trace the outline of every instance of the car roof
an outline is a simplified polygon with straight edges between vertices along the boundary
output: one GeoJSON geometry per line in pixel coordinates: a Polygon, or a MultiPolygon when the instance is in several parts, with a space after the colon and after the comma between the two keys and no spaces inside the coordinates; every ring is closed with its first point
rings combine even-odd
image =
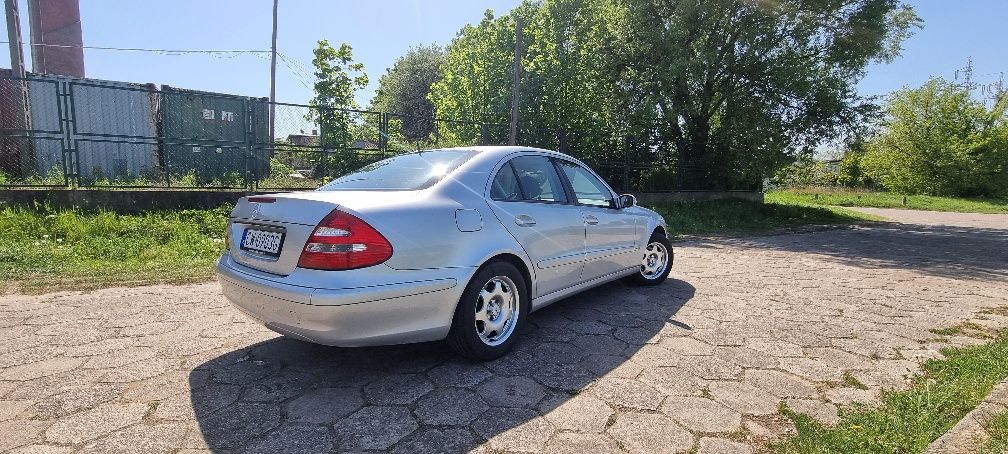
{"type": "Polygon", "coordinates": [[[540,148],[525,146],[515,146],[507,145],[505,146],[472,146],[464,147],[442,148],[443,149],[449,149],[468,150],[477,152],[481,158],[487,158],[502,157],[515,152],[534,152],[552,155],[559,157],[565,157],[569,159],[574,159],[574,158],[558,151],[540,148]]]}

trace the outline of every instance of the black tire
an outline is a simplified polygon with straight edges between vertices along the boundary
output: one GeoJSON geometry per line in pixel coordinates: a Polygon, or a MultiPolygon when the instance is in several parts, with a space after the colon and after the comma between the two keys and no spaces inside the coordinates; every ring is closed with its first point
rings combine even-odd
{"type": "MultiPolygon", "coordinates": [[[[656,230],[649,239],[646,249],[652,245],[657,244],[664,248],[667,257],[667,261],[662,271],[655,274],[645,274],[645,268],[643,263],[640,270],[627,278],[627,281],[635,285],[648,286],[652,286],[659,285],[667,279],[673,263],[674,255],[673,250],[666,236],[656,230]]],[[[647,254],[642,259],[647,258],[647,254]]]]}
{"type": "MultiPolygon", "coordinates": [[[[512,264],[501,261],[496,261],[487,264],[478,271],[468,284],[457,306],[450,331],[446,339],[447,344],[459,355],[476,360],[491,360],[501,357],[510,351],[520,330],[524,327],[526,318],[530,308],[528,286],[521,272],[512,264]],[[484,341],[479,330],[476,314],[481,304],[487,304],[482,301],[481,292],[492,285],[496,289],[499,284],[504,295],[511,291],[517,299],[514,305],[517,309],[517,315],[506,336],[498,339],[499,343],[491,345],[484,341]],[[514,288],[503,290],[509,287],[506,280],[510,280],[514,288]]],[[[484,322],[482,326],[485,331],[488,325],[484,322]]]]}

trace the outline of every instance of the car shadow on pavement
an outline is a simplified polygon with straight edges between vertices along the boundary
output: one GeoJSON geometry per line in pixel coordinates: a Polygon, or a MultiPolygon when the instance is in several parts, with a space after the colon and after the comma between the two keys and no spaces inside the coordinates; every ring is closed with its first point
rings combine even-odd
{"type": "Polygon", "coordinates": [[[200,364],[190,373],[191,403],[203,440],[190,440],[195,446],[204,443],[215,452],[308,452],[390,450],[397,452],[465,452],[494,437],[493,449],[539,450],[558,428],[598,433],[611,423],[607,396],[618,399],[640,398],[631,378],[642,368],[628,359],[662,334],[691,329],[673,316],[694,296],[695,288],[683,280],[670,279],[657,287],[633,287],[617,281],[555,303],[531,315],[513,351],[498,360],[483,363],[465,360],[449,352],[441,343],[365,348],[334,348],[279,337],[233,351],[200,364]]]}
{"type": "Polygon", "coordinates": [[[944,278],[984,280],[1008,278],[1008,224],[1004,229],[949,226],[935,226],[912,224],[881,224],[873,226],[820,234],[783,235],[748,238],[743,242],[750,247],[821,255],[847,266],[876,269],[904,269],[944,278]]]}

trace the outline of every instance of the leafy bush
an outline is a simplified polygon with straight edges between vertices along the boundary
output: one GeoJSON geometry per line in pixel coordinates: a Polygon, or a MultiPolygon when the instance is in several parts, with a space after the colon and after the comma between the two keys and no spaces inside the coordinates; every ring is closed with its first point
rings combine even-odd
{"type": "Polygon", "coordinates": [[[30,176],[24,180],[24,185],[33,186],[57,186],[67,184],[63,170],[57,166],[52,166],[44,176],[30,176]]]}
{"type": "Polygon", "coordinates": [[[868,175],[877,180],[889,190],[903,193],[954,196],[992,196],[1008,193],[1008,96],[1002,95],[989,110],[983,103],[972,99],[968,89],[937,78],[918,88],[900,90],[894,93],[885,108],[886,120],[881,134],[869,143],[861,164],[868,175]]]}
{"type": "Polygon", "coordinates": [[[821,186],[837,186],[840,177],[835,173],[828,171],[825,162],[814,160],[811,155],[806,154],[798,157],[795,162],[780,169],[775,173],[770,182],[772,186],[790,188],[821,186]]]}
{"type": "Polygon", "coordinates": [[[174,186],[195,187],[199,186],[196,175],[195,170],[189,170],[187,173],[178,175],[174,177],[171,183],[174,186]]]}

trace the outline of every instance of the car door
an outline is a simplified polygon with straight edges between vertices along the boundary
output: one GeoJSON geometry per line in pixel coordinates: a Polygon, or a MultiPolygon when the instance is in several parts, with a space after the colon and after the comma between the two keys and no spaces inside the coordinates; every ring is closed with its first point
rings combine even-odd
{"type": "Polygon", "coordinates": [[[512,158],[499,169],[491,182],[489,203],[495,215],[522,246],[535,267],[536,284],[533,290],[533,298],[579,284],[585,249],[585,229],[582,215],[578,207],[569,203],[562,180],[550,160],[542,155],[526,155],[512,158]]]}
{"type": "Polygon", "coordinates": [[[563,160],[556,160],[557,165],[566,181],[584,220],[586,228],[586,249],[585,264],[582,273],[582,281],[587,281],[637,265],[640,263],[639,242],[640,218],[628,214],[616,206],[614,194],[600,178],[588,169],[574,162],[563,160]]]}

